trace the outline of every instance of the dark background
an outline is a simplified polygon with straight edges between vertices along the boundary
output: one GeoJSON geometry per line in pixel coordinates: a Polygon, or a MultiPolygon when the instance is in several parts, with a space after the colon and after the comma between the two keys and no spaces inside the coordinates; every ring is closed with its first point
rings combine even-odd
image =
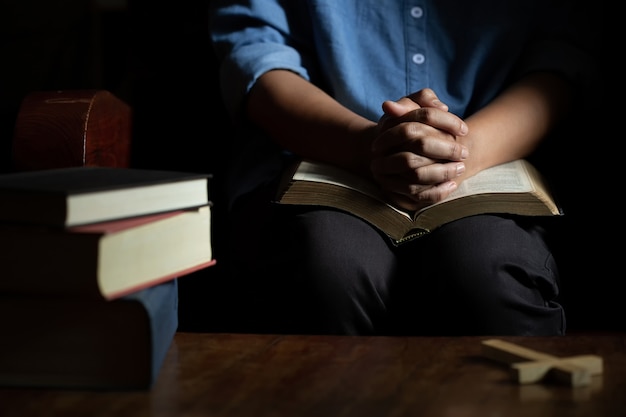
{"type": "Polygon", "coordinates": [[[141,0],[0,0],[0,171],[5,172],[12,170],[10,152],[14,126],[21,100],[31,91],[47,90],[106,89],[133,107],[133,134],[132,165],[136,167],[211,173],[210,196],[213,203],[212,217],[215,266],[179,279],[180,297],[179,310],[181,330],[201,330],[214,331],[229,330],[230,316],[238,312],[232,310],[225,294],[233,293],[225,277],[228,263],[223,250],[225,219],[224,177],[227,137],[220,134],[228,125],[217,84],[217,68],[208,37],[208,0],[179,0],[172,2],[141,0]]]}
{"type": "MultiPolygon", "coordinates": [[[[207,0],[179,0],[172,2],[141,0],[0,0],[0,172],[11,171],[10,152],[14,123],[22,98],[33,90],[107,89],[130,104],[134,110],[133,166],[213,173],[211,195],[214,205],[213,226],[216,267],[180,279],[180,330],[201,331],[230,331],[229,318],[238,312],[231,310],[228,295],[234,293],[226,278],[228,263],[224,249],[226,220],[224,191],[225,163],[223,149],[228,146],[228,136],[221,134],[229,125],[219,94],[216,63],[208,39],[207,0]]],[[[555,173],[566,215],[555,224],[561,235],[555,246],[555,255],[560,263],[563,283],[563,300],[569,311],[569,330],[625,330],[624,299],[621,290],[625,276],[620,263],[622,227],[620,203],[617,197],[621,191],[618,179],[624,176],[613,175],[619,162],[606,166],[617,146],[602,145],[606,123],[600,122],[607,106],[610,70],[597,79],[593,98],[582,98],[565,130],[567,145],[547,151],[544,161],[555,173]]],[[[603,3],[590,4],[579,2],[585,23],[580,29],[587,32],[601,69],[609,68],[602,23],[603,3]]]]}

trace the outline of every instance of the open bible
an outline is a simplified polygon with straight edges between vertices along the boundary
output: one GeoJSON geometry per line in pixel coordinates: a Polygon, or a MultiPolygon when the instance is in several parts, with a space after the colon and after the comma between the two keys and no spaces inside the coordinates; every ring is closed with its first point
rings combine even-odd
{"type": "Polygon", "coordinates": [[[336,167],[308,160],[300,161],[288,175],[277,195],[277,202],[282,204],[303,205],[314,205],[332,207],[349,212],[367,221],[384,232],[398,244],[429,233],[442,225],[464,217],[486,213],[503,213],[527,216],[558,216],[563,214],[545,180],[537,169],[527,160],[521,159],[486,169],[462,182],[456,190],[443,200],[414,212],[406,212],[390,204],[376,184],[369,180],[336,167]]]}

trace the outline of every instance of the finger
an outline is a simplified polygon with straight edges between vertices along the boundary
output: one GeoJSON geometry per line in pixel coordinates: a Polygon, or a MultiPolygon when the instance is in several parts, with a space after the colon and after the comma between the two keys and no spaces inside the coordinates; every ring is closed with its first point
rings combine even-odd
{"type": "Polygon", "coordinates": [[[458,185],[455,181],[448,181],[443,183],[421,190],[417,193],[413,194],[410,196],[417,204],[422,206],[439,202],[448,197],[453,191],[457,189],[458,185]]]}
{"type": "MultiPolygon", "coordinates": [[[[426,185],[424,184],[433,185],[441,184],[453,180],[465,172],[465,164],[462,162],[452,162],[450,163],[434,163],[420,166],[409,171],[403,176],[412,184],[426,185]]],[[[412,194],[416,193],[414,189],[411,193],[412,194]]]]}
{"type": "Polygon", "coordinates": [[[468,130],[467,126],[463,120],[454,114],[437,108],[427,107],[424,107],[412,110],[397,119],[398,122],[415,122],[422,123],[441,130],[445,131],[454,136],[462,136],[466,135],[468,130]]]}
{"type": "Polygon", "coordinates": [[[415,211],[429,204],[427,203],[421,203],[417,202],[410,198],[404,195],[392,193],[388,193],[387,195],[392,205],[393,205],[402,210],[410,212],[415,211]]]}
{"type": "Polygon", "coordinates": [[[443,162],[443,161],[450,162],[454,161],[459,162],[465,160],[469,155],[469,151],[467,147],[456,141],[445,138],[437,137],[432,137],[423,139],[405,141],[400,148],[403,151],[415,154],[438,161],[443,162]]]}
{"type": "MultiPolygon", "coordinates": [[[[372,142],[371,146],[372,152],[380,154],[387,154],[404,149],[408,151],[413,151],[420,148],[412,142],[419,142],[438,137],[445,140],[454,141],[455,137],[448,133],[426,124],[411,121],[415,116],[409,115],[398,118],[389,119],[382,128],[377,138],[372,142]]],[[[414,152],[419,154],[421,152],[414,152]]]]}
{"type": "Polygon", "coordinates": [[[379,185],[383,188],[389,191],[409,196],[416,195],[422,192],[425,187],[442,184],[455,179],[465,172],[465,166],[463,162],[444,163],[446,164],[428,162],[423,158],[416,156],[415,161],[420,166],[414,166],[414,160],[409,160],[407,164],[394,163],[403,158],[379,158],[372,161],[371,167],[371,171],[379,185]]]}
{"type": "Polygon", "coordinates": [[[382,177],[375,177],[378,184],[387,193],[399,196],[403,196],[407,199],[415,202],[419,201],[419,196],[428,189],[433,187],[435,185],[427,184],[413,184],[407,181],[405,177],[401,175],[390,175],[382,177]]]}
{"type": "Polygon", "coordinates": [[[416,110],[420,108],[418,104],[406,98],[402,98],[401,100],[395,101],[388,100],[382,103],[382,107],[384,114],[379,120],[379,130],[382,131],[386,130],[398,124],[398,119],[402,116],[413,110],[416,110]]]}
{"type": "Polygon", "coordinates": [[[441,201],[449,196],[457,187],[457,183],[451,181],[435,186],[423,187],[418,194],[409,195],[398,193],[389,192],[387,195],[394,205],[408,211],[415,211],[441,201]]]}
{"type": "Polygon", "coordinates": [[[372,143],[371,148],[373,155],[389,155],[400,152],[408,152],[428,158],[437,160],[460,161],[466,159],[469,153],[467,148],[459,142],[455,141],[455,137],[444,131],[419,123],[404,123],[383,131],[372,143]]]}
{"type": "Polygon", "coordinates": [[[408,98],[404,97],[397,101],[393,101],[389,100],[383,102],[382,107],[385,114],[391,117],[400,117],[409,112],[413,110],[419,109],[421,106],[408,98]]]}
{"type": "Polygon", "coordinates": [[[413,110],[423,107],[433,107],[444,111],[448,111],[448,107],[445,103],[441,102],[433,90],[427,88],[420,91],[404,97],[396,101],[388,100],[384,101],[382,105],[383,112],[388,116],[393,117],[399,117],[413,110]]]}
{"type": "MultiPolygon", "coordinates": [[[[417,108],[398,117],[392,117],[388,115],[384,115],[379,121],[379,131],[383,134],[387,133],[393,128],[404,125],[403,131],[396,131],[396,140],[388,143],[380,140],[375,141],[373,145],[389,148],[397,145],[398,140],[404,140],[401,135],[410,135],[414,138],[435,134],[433,129],[438,130],[448,135],[448,140],[455,140],[457,136],[464,136],[468,130],[467,126],[464,121],[454,114],[434,108],[417,108]]],[[[382,151],[380,149],[373,147],[373,151],[382,151]]]]}
{"type": "Polygon", "coordinates": [[[434,164],[436,161],[430,158],[409,152],[399,152],[372,159],[370,166],[371,172],[376,176],[382,177],[387,176],[394,176],[401,175],[410,180],[415,180],[415,177],[411,174],[417,169],[434,164]]]}
{"type": "Polygon", "coordinates": [[[440,101],[438,96],[432,89],[428,88],[423,89],[408,95],[406,99],[416,103],[421,107],[429,107],[438,108],[445,111],[448,111],[448,106],[444,103],[440,101]]]}

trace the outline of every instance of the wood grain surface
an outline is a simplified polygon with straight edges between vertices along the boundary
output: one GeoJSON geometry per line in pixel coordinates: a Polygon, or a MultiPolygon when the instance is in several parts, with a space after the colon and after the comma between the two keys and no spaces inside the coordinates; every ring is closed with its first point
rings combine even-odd
{"type": "Polygon", "coordinates": [[[155,386],[150,391],[104,392],[0,389],[0,413],[3,417],[22,416],[163,416],[296,417],[347,416],[368,417],[372,416],[485,417],[505,416],[562,417],[622,417],[626,415],[626,334],[575,334],[563,337],[506,337],[501,339],[557,356],[591,354],[603,357],[605,368],[602,375],[593,377],[592,383],[581,388],[545,381],[537,384],[519,385],[508,367],[481,354],[481,337],[440,338],[420,337],[367,337],[177,333],[155,386]]]}

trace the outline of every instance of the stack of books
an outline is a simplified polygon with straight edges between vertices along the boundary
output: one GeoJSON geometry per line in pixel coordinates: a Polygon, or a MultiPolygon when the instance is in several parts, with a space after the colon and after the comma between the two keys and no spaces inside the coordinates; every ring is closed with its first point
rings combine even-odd
{"type": "Polygon", "coordinates": [[[211,202],[209,198],[210,174],[104,167],[74,167],[0,175],[0,261],[2,268],[0,279],[0,386],[84,389],[143,389],[152,387],[178,326],[178,278],[214,264],[211,242],[211,202]]]}

